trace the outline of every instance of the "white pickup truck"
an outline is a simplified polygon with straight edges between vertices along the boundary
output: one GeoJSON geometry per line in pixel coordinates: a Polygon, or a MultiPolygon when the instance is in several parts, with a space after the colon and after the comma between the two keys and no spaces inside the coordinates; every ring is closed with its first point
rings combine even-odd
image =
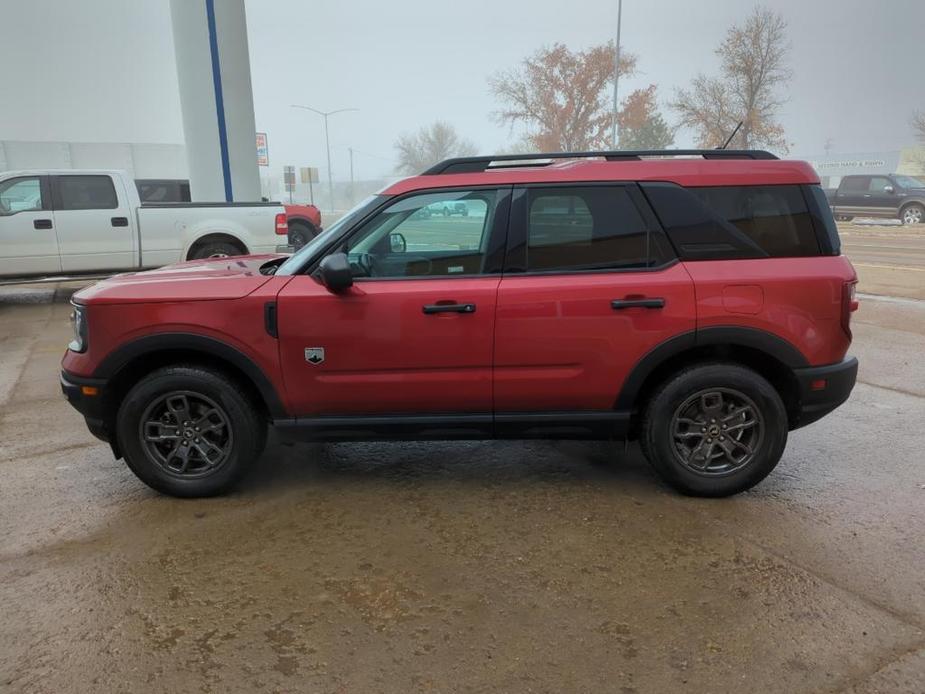
{"type": "Polygon", "coordinates": [[[185,203],[141,204],[134,181],[121,171],[46,170],[0,172],[0,279],[88,274],[152,268],[184,260],[229,255],[272,253],[287,244],[286,209],[279,203],[185,203]]]}

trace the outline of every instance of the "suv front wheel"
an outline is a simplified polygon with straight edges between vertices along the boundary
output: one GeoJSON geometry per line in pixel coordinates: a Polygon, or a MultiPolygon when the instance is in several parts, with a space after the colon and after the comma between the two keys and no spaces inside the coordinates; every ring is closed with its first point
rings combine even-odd
{"type": "Polygon", "coordinates": [[[220,372],[196,366],[173,366],[154,371],[136,384],[121,403],[117,418],[117,432],[126,462],[139,479],[157,491],[178,497],[199,497],[220,494],[229,490],[238,482],[261,453],[266,440],[266,423],[238,384],[220,372]]]}
{"type": "Polygon", "coordinates": [[[788,423],[786,411],[779,395],[770,383],[754,371],[732,363],[709,363],[686,368],[664,383],[651,398],[645,411],[640,439],[645,456],[664,480],[682,492],[696,496],[723,497],[747,490],[765,478],[777,464],[783,453],[787,441],[788,423]]]}

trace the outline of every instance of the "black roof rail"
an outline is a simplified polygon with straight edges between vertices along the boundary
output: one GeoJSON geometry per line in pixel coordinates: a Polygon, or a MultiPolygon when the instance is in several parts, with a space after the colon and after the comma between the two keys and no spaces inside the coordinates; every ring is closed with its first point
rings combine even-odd
{"type": "Polygon", "coordinates": [[[684,150],[624,150],[514,154],[452,158],[441,161],[425,171],[421,175],[433,175],[481,172],[489,169],[536,166],[546,166],[552,162],[546,160],[592,158],[602,158],[608,161],[631,161],[646,158],[690,157],[699,156],[705,159],[778,159],[772,153],[762,150],[696,149],[684,150]]]}

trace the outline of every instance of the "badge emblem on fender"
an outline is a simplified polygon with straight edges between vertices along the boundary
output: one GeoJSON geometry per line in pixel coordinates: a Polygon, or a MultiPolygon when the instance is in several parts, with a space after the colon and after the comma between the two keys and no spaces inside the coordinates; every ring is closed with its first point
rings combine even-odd
{"type": "Polygon", "coordinates": [[[325,351],[323,347],[312,347],[308,348],[305,348],[304,352],[305,360],[312,365],[317,365],[321,363],[325,360],[325,351]]]}

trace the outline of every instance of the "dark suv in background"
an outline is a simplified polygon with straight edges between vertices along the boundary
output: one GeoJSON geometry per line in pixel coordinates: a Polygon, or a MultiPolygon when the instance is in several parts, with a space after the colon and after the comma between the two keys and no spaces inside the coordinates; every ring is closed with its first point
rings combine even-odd
{"type": "Polygon", "coordinates": [[[849,221],[856,217],[867,217],[900,219],[905,224],[920,224],[925,222],[925,183],[913,176],[895,175],[849,175],[842,178],[837,189],[828,189],[826,194],[834,214],[839,221],[849,221]]]}

